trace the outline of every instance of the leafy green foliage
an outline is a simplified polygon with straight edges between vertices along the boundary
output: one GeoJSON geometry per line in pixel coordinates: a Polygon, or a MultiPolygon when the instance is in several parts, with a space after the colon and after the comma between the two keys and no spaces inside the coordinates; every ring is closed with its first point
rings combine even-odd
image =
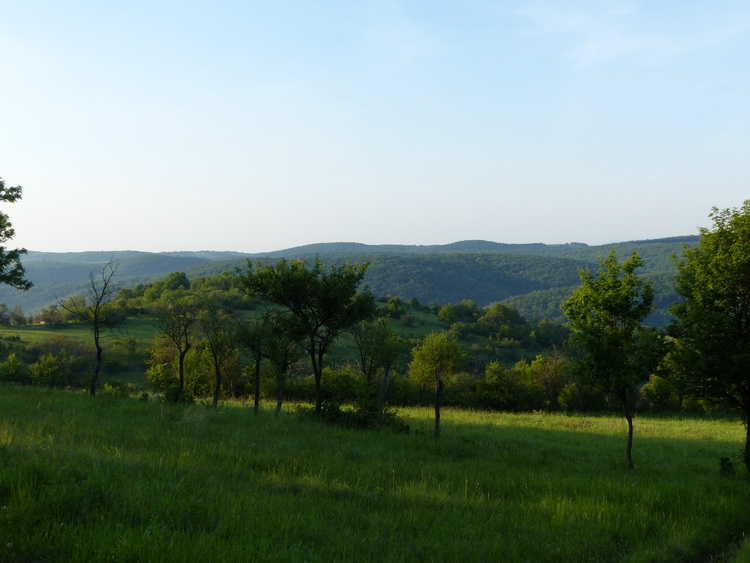
{"type": "Polygon", "coordinates": [[[324,356],[330,347],[341,334],[373,316],[375,312],[374,298],[369,291],[361,292],[357,290],[364,277],[368,264],[332,266],[326,271],[321,261],[317,258],[311,266],[302,261],[288,262],[282,259],[274,267],[248,261],[246,271],[241,277],[241,281],[250,295],[260,296],[272,303],[287,310],[296,320],[300,331],[305,337],[316,385],[316,413],[321,411],[323,396],[321,383],[324,356]]]}
{"type": "MultiPolygon", "coordinates": [[[[676,338],[670,352],[673,377],[694,396],[740,411],[747,426],[750,413],[750,199],[739,208],[720,210],[714,208],[712,215],[713,227],[701,229],[698,247],[685,249],[678,264],[677,291],[683,299],[671,309],[677,320],[670,328],[671,334],[676,338]]],[[[744,456],[745,464],[750,472],[750,426],[748,426],[744,456]]]]}
{"type": "MultiPolygon", "coordinates": [[[[26,271],[20,260],[21,256],[26,253],[26,249],[18,249],[10,250],[6,248],[6,243],[15,236],[15,231],[6,212],[0,212],[0,284],[4,284],[17,289],[26,290],[30,289],[33,285],[26,277],[26,271]]],[[[22,190],[21,186],[7,187],[4,181],[0,177],[0,202],[12,203],[22,198],[22,190]]]]}
{"type": "Polygon", "coordinates": [[[614,248],[605,260],[601,260],[597,275],[584,269],[580,273],[582,284],[562,306],[573,330],[571,341],[580,348],[582,353],[575,363],[581,382],[593,385],[616,399],[621,406],[629,426],[627,454],[628,464],[632,468],[631,450],[632,442],[632,415],[635,404],[635,386],[647,378],[649,371],[657,364],[660,352],[658,335],[652,330],[645,329],[641,323],[651,309],[653,298],[653,288],[634,272],[643,263],[636,252],[623,262],[618,262],[614,248]]]}

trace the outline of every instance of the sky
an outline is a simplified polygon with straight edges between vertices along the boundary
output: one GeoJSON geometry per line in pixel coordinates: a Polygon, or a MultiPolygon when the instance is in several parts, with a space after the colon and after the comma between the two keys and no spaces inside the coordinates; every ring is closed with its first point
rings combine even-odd
{"type": "Polygon", "coordinates": [[[476,239],[510,243],[606,243],[692,234],[710,225],[710,209],[737,207],[750,197],[750,4],[745,0],[555,0],[254,0],[168,1],[0,0],[0,175],[9,186],[23,186],[23,200],[0,206],[10,217],[17,234],[6,246],[41,251],[125,250],[159,251],[212,250],[263,252],[312,243],[345,241],[372,244],[437,244],[476,239]]]}

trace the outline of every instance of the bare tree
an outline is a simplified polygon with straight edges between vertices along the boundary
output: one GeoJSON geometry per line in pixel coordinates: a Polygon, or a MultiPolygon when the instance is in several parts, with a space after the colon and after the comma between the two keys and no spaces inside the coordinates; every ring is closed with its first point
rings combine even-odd
{"type": "Polygon", "coordinates": [[[118,290],[113,281],[119,264],[111,259],[102,268],[100,272],[90,272],[86,294],[75,296],[59,302],[60,306],[69,313],[75,321],[88,324],[92,332],[96,352],[95,361],[89,387],[89,393],[95,396],[103,359],[103,353],[102,338],[105,331],[110,330],[122,324],[126,318],[122,308],[113,303],[118,290]]]}

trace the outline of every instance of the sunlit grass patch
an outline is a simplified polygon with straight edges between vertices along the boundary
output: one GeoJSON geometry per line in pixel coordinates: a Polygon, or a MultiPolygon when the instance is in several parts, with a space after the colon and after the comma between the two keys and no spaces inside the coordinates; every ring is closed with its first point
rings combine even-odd
{"type": "Polygon", "coordinates": [[[620,417],[541,414],[518,415],[445,410],[442,439],[433,439],[428,409],[404,409],[401,413],[413,428],[409,435],[348,430],[301,418],[289,411],[275,418],[270,404],[255,416],[247,405],[229,402],[214,410],[200,404],[186,405],[29,388],[0,386],[0,546],[11,544],[0,560],[158,560],[353,561],[495,560],[518,561],[620,561],[693,560],[720,553],[750,527],[750,484],[743,474],[722,475],[718,460],[740,450],[744,430],[737,421],[637,417],[633,472],[624,468],[625,426],[620,417]]]}

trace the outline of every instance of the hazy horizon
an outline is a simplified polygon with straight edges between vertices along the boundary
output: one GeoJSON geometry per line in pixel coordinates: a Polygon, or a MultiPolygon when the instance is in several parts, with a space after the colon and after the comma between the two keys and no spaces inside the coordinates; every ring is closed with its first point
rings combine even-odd
{"type": "Polygon", "coordinates": [[[708,224],[711,207],[738,207],[747,198],[750,173],[750,5],[734,0],[705,3],[650,2],[631,0],[512,0],[500,3],[471,0],[376,0],[364,3],[249,0],[245,1],[172,3],[137,0],[123,4],[76,0],[62,2],[4,2],[0,38],[0,69],[5,85],[0,94],[0,175],[8,185],[24,187],[23,201],[4,206],[17,232],[8,246],[51,251],[83,251],[93,248],[137,248],[146,251],[217,248],[254,254],[324,241],[357,241],[367,244],[445,244],[459,240],[598,244],[693,234],[708,224]]]}

